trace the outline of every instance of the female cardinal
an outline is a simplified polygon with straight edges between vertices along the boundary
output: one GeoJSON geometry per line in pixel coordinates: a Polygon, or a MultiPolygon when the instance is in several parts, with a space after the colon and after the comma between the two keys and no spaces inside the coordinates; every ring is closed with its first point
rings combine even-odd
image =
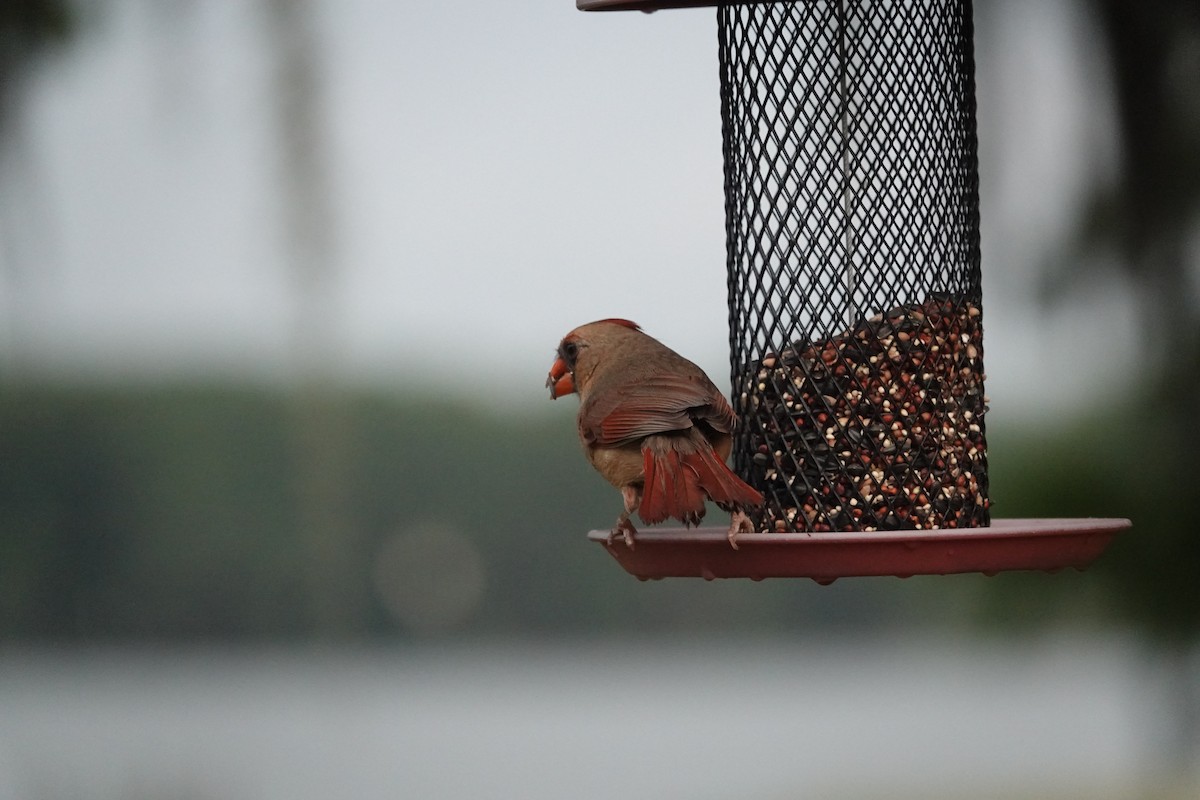
{"type": "Polygon", "coordinates": [[[744,509],[762,505],[763,496],[736,476],[725,464],[732,445],[731,432],[737,418],[726,400],[700,368],[641,331],[639,325],[625,319],[605,319],[576,328],[562,339],[546,383],[552,398],[577,392],[580,397],[577,432],[591,465],[623,493],[624,507],[608,540],[620,534],[631,548],[636,531],[629,517],[635,510],[647,525],[675,517],[687,526],[698,524],[704,515],[706,497],[733,514],[728,539],[735,549],[737,534],[753,530],[744,509]]]}

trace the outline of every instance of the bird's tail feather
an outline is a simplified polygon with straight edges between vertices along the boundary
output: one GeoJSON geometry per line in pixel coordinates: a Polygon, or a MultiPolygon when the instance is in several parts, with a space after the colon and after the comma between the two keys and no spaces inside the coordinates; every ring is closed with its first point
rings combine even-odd
{"type": "Polygon", "coordinates": [[[697,525],[705,514],[705,496],[695,471],[685,465],[685,458],[672,448],[659,449],[647,447],[642,450],[645,481],[638,513],[642,520],[648,524],[655,524],[670,518],[678,519],[686,525],[697,525]]]}
{"type": "Polygon", "coordinates": [[[712,448],[702,448],[697,452],[684,457],[684,464],[696,472],[700,486],[708,496],[723,510],[730,511],[761,506],[763,502],[763,495],[740,479],[716,454],[712,448]]]}
{"type": "Polygon", "coordinates": [[[669,440],[665,442],[654,441],[660,437],[650,437],[643,448],[644,485],[638,513],[645,523],[654,524],[670,518],[678,519],[687,526],[698,525],[705,514],[705,498],[711,499],[721,508],[728,511],[759,506],[763,501],[762,495],[737,477],[719,457],[707,442],[691,447],[684,445],[678,450],[669,440]]]}

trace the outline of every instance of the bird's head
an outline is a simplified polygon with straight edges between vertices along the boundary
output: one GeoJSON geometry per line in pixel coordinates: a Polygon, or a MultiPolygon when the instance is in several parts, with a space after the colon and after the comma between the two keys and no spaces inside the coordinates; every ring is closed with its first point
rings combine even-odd
{"type": "Polygon", "coordinates": [[[550,369],[546,383],[552,399],[578,392],[577,379],[585,381],[595,367],[597,345],[601,345],[614,330],[614,326],[640,332],[640,326],[626,319],[610,318],[580,326],[563,337],[556,352],[556,357],[550,369]]]}

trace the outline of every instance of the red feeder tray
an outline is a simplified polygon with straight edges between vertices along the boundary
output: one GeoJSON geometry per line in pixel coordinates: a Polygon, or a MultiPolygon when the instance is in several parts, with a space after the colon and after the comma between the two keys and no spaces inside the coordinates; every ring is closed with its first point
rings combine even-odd
{"type": "Polygon", "coordinates": [[[739,535],[737,551],[729,545],[725,528],[664,528],[639,531],[632,549],[620,537],[607,544],[608,531],[591,531],[588,538],[601,544],[626,571],[642,580],[672,577],[735,578],[809,578],[826,585],[843,576],[899,576],[980,572],[990,575],[1007,570],[1056,571],[1068,567],[1083,570],[1102,553],[1117,533],[1132,527],[1129,519],[1078,518],[1074,519],[1023,519],[993,520],[991,527],[955,529],[833,533],[759,533],[739,535]]]}

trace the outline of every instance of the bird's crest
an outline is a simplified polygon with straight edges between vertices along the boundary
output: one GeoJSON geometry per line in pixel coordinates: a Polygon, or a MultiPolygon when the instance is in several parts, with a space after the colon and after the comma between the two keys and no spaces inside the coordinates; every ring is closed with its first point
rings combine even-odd
{"type": "Polygon", "coordinates": [[[619,318],[608,318],[606,319],[598,320],[597,323],[610,323],[620,325],[637,331],[641,331],[641,327],[636,323],[627,319],[619,318]]]}

